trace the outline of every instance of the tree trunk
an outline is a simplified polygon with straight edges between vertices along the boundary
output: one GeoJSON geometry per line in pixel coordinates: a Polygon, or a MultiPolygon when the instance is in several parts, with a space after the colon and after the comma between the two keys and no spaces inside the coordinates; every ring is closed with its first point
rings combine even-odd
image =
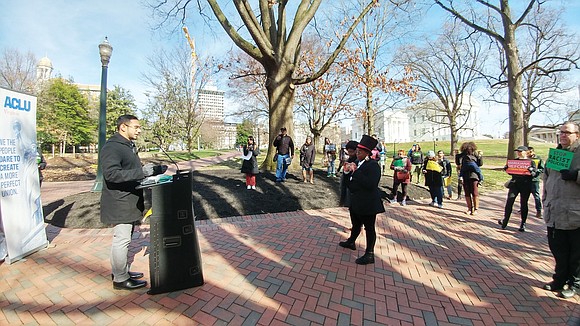
{"type": "Polygon", "coordinates": [[[514,159],[515,157],[514,149],[523,144],[524,140],[523,102],[521,79],[521,75],[518,75],[519,67],[519,62],[517,45],[515,39],[515,27],[511,25],[505,27],[506,31],[506,36],[504,44],[507,66],[509,120],[510,128],[508,146],[508,151],[507,155],[508,159],[514,159]]]}
{"type": "Polygon", "coordinates": [[[366,90],[366,99],[367,121],[367,134],[369,135],[373,135],[374,133],[374,125],[375,115],[373,103],[373,90],[371,87],[367,87],[366,90]]]}
{"type": "MultiPolygon", "coordinates": [[[[280,128],[286,127],[288,135],[294,140],[295,149],[299,148],[299,145],[294,137],[293,108],[294,104],[294,95],[295,87],[292,83],[291,74],[292,69],[283,65],[278,68],[276,72],[267,72],[267,76],[266,88],[268,93],[269,103],[269,142],[268,151],[265,160],[262,164],[262,169],[268,170],[272,171],[276,169],[276,163],[272,161],[277,150],[273,145],[274,140],[280,133],[280,128]]],[[[296,166],[300,163],[295,158],[292,162],[292,166],[296,166]]]]}

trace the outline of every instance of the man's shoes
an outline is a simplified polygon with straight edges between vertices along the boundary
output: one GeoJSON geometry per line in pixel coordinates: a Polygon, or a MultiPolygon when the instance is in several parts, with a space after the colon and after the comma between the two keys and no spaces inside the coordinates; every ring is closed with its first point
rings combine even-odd
{"type": "Polygon", "coordinates": [[[407,205],[405,200],[404,199],[401,203],[400,202],[401,206],[406,206],[407,205]]]}
{"type": "Polygon", "coordinates": [[[128,280],[121,282],[113,282],[113,288],[116,290],[132,290],[147,286],[147,282],[146,281],[131,279],[133,278],[129,278],[128,280]]]}
{"type": "MultiPolygon", "coordinates": [[[[141,272],[133,272],[129,271],[128,273],[131,279],[139,279],[143,277],[145,275],[141,272]]],[[[112,273],[111,276],[112,281],[114,277],[112,273]]]]}
{"type": "Polygon", "coordinates": [[[554,292],[563,290],[564,289],[564,285],[559,285],[552,281],[552,282],[545,284],[542,288],[545,290],[550,291],[554,291],[554,292]]]}
{"type": "Polygon", "coordinates": [[[437,207],[441,209],[443,208],[443,204],[438,204],[437,207]]]}
{"type": "Polygon", "coordinates": [[[525,232],[525,223],[521,223],[520,228],[517,230],[520,232],[525,232]]]}
{"type": "Polygon", "coordinates": [[[251,186],[249,185],[247,185],[247,189],[250,190],[251,188],[251,186]]]}
{"type": "Polygon", "coordinates": [[[369,253],[367,252],[362,256],[356,259],[355,262],[357,264],[361,265],[372,264],[375,262],[374,259],[374,255],[373,253],[369,253]]]}
{"type": "Polygon", "coordinates": [[[356,250],[356,247],[354,242],[347,240],[345,241],[339,242],[339,246],[341,246],[341,247],[353,250],[356,250]]]}
{"type": "Polygon", "coordinates": [[[433,207],[435,207],[437,205],[436,202],[431,202],[429,205],[433,207]]]}
{"type": "Polygon", "coordinates": [[[580,293],[580,289],[573,286],[568,287],[568,288],[561,291],[560,294],[561,297],[567,299],[573,298],[576,294],[580,293]]]}

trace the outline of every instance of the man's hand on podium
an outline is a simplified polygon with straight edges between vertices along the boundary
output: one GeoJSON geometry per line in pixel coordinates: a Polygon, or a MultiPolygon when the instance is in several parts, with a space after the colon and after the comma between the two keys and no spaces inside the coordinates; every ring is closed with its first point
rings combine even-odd
{"type": "Polygon", "coordinates": [[[167,165],[155,165],[151,163],[148,163],[143,166],[143,172],[145,176],[146,177],[153,176],[165,173],[168,167],[167,165]]]}

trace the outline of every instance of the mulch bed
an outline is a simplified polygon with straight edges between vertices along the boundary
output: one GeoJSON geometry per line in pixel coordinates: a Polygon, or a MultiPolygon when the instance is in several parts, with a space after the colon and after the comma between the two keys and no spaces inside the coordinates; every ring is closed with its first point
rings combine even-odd
{"type": "MultiPolygon", "coordinates": [[[[195,215],[197,220],[222,218],[236,216],[250,215],[336,207],[339,201],[339,187],[340,177],[326,177],[325,171],[315,171],[315,184],[303,183],[300,175],[296,173],[289,173],[286,182],[276,184],[274,174],[269,172],[259,174],[257,178],[257,190],[246,190],[244,175],[237,170],[231,169],[205,169],[193,172],[193,203],[195,215]]],[[[103,228],[99,217],[100,203],[100,194],[87,192],[70,196],[43,206],[45,221],[58,227],[73,228],[103,228]]],[[[408,188],[408,194],[411,199],[428,198],[429,194],[425,187],[412,184],[408,188]]],[[[386,200],[391,191],[392,178],[388,176],[382,176],[380,184],[382,197],[386,200]]]]}

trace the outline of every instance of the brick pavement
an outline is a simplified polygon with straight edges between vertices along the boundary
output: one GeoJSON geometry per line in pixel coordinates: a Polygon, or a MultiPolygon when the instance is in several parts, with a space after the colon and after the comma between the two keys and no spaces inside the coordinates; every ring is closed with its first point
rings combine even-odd
{"type": "MultiPolygon", "coordinates": [[[[474,217],[463,215],[463,203],[447,202],[444,211],[419,202],[405,207],[393,204],[379,218],[375,265],[359,266],[354,263],[355,258],[364,252],[364,236],[359,237],[356,252],[339,247],[336,243],[346,237],[349,224],[348,211],[342,208],[237,217],[196,222],[201,246],[205,284],[196,288],[151,296],[143,289],[131,292],[113,290],[110,278],[109,253],[111,230],[86,230],[62,229],[46,226],[51,246],[11,265],[0,265],[0,325],[36,324],[159,325],[492,325],[580,325],[579,298],[564,300],[540,288],[552,275],[553,261],[547,247],[544,228],[540,220],[530,217],[526,233],[517,232],[518,216],[512,216],[512,222],[505,231],[499,229],[495,221],[502,213],[505,194],[495,193],[482,198],[482,212],[474,217]]],[[[145,279],[149,279],[148,264],[149,228],[141,227],[132,243],[133,269],[145,272],[145,279]]]]}

